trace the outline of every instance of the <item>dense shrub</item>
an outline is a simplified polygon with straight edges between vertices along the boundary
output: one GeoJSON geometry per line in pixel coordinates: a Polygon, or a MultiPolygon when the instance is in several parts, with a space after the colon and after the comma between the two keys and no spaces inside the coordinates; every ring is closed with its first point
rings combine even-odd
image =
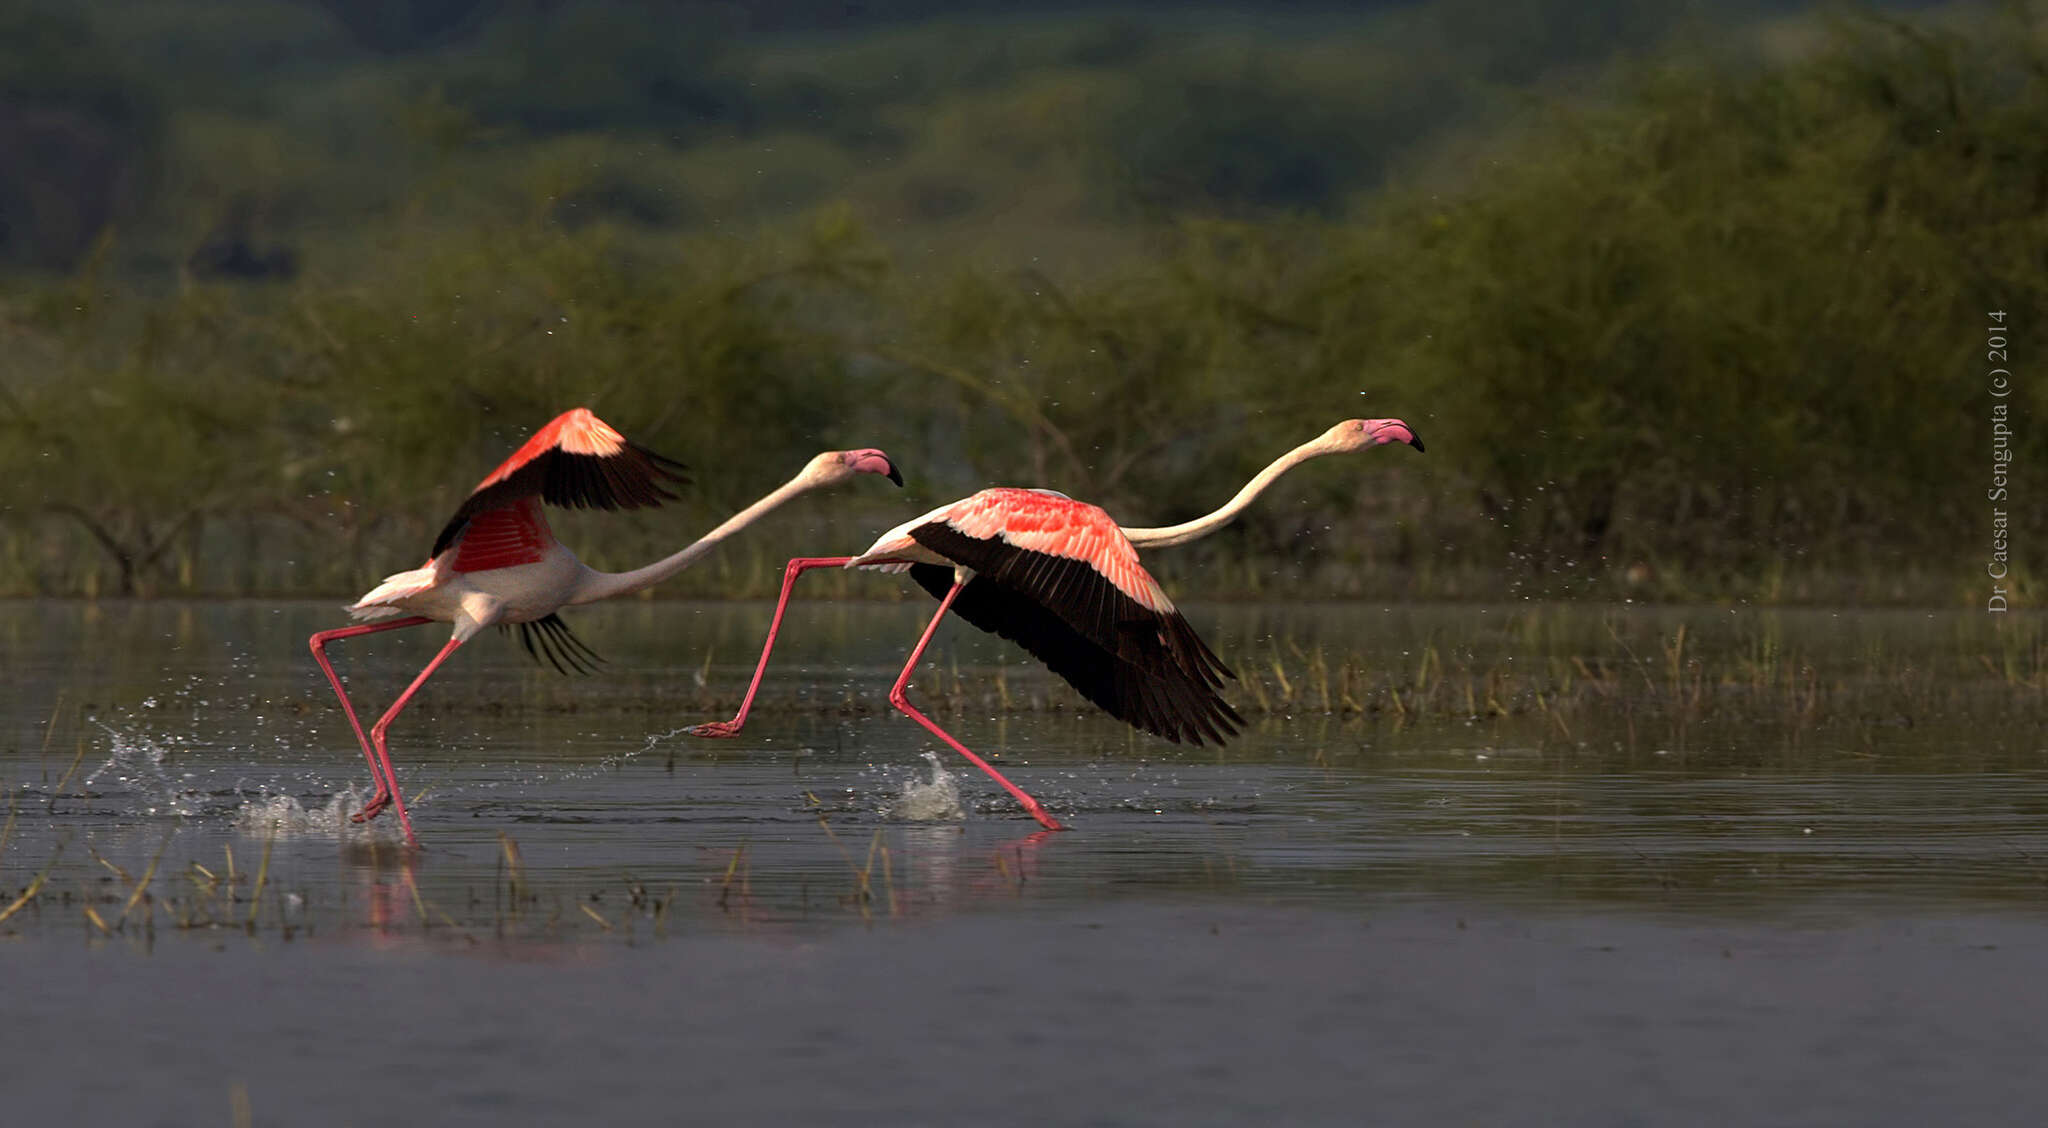
{"type": "MultiPolygon", "coordinates": [[[[2027,376],[2029,342],[2048,308],[2047,54],[2040,22],[2018,9],[1921,20],[1846,19],[1779,55],[1643,62],[1600,87],[1441,150],[1426,181],[1338,198],[1359,170],[1336,152],[1313,193],[1289,197],[1258,165],[1359,109],[1269,132],[1321,80],[1318,65],[1253,85],[1275,101],[1224,97],[1223,133],[1160,134],[1125,167],[1221,167],[1239,150],[1258,159],[1158,213],[1123,215],[1076,187],[1076,138],[1099,137],[1132,92],[1119,68],[1165,74],[1168,37],[1047,34],[937,57],[925,71],[865,88],[852,79],[942,32],[892,31],[834,81],[882,106],[906,83],[945,103],[888,124],[908,151],[885,207],[862,203],[864,156],[818,138],[752,147],[722,183],[691,155],[581,134],[521,140],[541,123],[460,104],[460,89],[399,103],[424,174],[405,197],[308,250],[298,275],[261,286],[153,276],[113,237],[67,275],[18,275],[0,295],[0,591],[347,592],[416,560],[462,492],[536,424],[578,402],[693,466],[698,481],[680,514],[561,526],[581,552],[615,566],[664,550],[776,484],[817,448],[882,445],[912,478],[907,497],[861,490],[815,503],[674,586],[692,592],[762,592],[783,552],[851,550],[924,506],[990,483],[1041,484],[1100,501],[1129,524],[1173,523],[1213,508],[1266,461],[1346,416],[1403,415],[1431,448],[1313,466],[1284,482],[1229,533],[1156,561],[1186,591],[1945,599],[1976,588],[1989,538],[1986,313],[2011,315],[2018,465],[2048,462],[2047,383],[2027,376]],[[758,226],[704,222],[714,193],[755,198],[806,174],[854,203],[758,226]],[[989,265],[987,208],[1029,208],[1029,252],[989,265]],[[1190,200],[1237,196],[1228,221],[1190,200]]],[[[2014,501],[2015,543],[2048,539],[2048,508],[2014,501]]],[[[787,59],[770,103],[796,107],[787,59]]]]}

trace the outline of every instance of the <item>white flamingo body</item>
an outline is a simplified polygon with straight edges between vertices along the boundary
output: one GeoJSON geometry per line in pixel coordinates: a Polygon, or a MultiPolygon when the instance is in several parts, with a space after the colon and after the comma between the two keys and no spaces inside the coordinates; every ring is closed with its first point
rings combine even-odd
{"type": "Polygon", "coordinates": [[[367,622],[409,615],[455,625],[455,637],[466,641],[486,626],[537,621],[580,601],[573,593],[599,575],[576,558],[566,547],[556,544],[540,561],[477,572],[456,572],[434,564],[390,576],[348,608],[353,620],[367,622]]]}
{"type": "Polygon", "coordinates": [[[549,533],[537,560],[468,572],[457,567],[461,541],[421,567],[389,576],[347,608],[353,620],[365,622],[410,615],[455,625],[457,636],[466,640],[488,625],[526,623],[543,619],[562,608],[607,598],[607,574],[587,566],[549,533]]]}

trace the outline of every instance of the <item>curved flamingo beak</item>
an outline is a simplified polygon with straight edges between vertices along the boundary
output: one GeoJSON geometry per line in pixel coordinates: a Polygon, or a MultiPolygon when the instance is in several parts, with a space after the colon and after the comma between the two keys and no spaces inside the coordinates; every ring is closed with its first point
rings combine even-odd
{"type": "Polygon", "coordinates": [[[904,483],[899,471],[886,454],[880,450],[872,448],[845,453],[846,465],[856,473],[870,473],[883,475],[900,488],[904,483]]]}
{"type": "Polygon", "coordinates": [[[1425,448],[1418,434],[1404,421],[1397,419],[1368,420],[1363,423],[1363,429],[1375,444],[1384,444],[1392,442],[1400,442],[1410,445],[1419,452],[1423,452],[1425,448]]]}

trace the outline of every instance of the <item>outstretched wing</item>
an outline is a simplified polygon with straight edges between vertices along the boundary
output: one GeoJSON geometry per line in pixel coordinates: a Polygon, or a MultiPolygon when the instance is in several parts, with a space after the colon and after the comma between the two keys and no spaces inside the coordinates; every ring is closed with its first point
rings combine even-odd
{"type": "MultiPolygon", "coordinates": [[[[1202,641],[1142,567],[1111,519],[1095,507],[1035,491],[1001,490],[975,495],[947,517],[917,526],[908,533],[920,546],[977,572],[953,606],[970,623],[1019,643],[1111,715],[1173,741],[1224,741],[1243,721],[1217,692],[1231,672],[1202,641]]],[[[950,569],[921,564],[910,570],[921,586],[941,597],[952,585],[950,569]]]]}
{"type": "MultiPolygon", "coordinates": [[[[1170,663],[1126,657],[1090,639],[1033,598],[979,575],[966,584],[951,609],[969,624],[1017,643],[1099,708],[1134,727],[1176,742],[1224,744],[1243,725],[1243,720],[1211,685],[1170,663]]],[[[908,568],[914,581],[941,599],[953,584],[953,570],[941,565],[917,564],[908,568]]],[[[1123,630],[1126,652],[1144,650],[1138,639],[1157,628],[1146,620],[1132,620],[1123,630]]]]}
{"type": "Polygon", "coordinates": [[[569,508],[628,509],[659,505],[662,501],[676,499],[664,484],[686,482],[681,464],[631,442],[585,408],[572,409],[549,423],[477,486],[438,536],[429,557],[437,557],[456,541],[466,524],[478,514],[511,506],[524,499],[535,496],[547,504],[569,508]]]}

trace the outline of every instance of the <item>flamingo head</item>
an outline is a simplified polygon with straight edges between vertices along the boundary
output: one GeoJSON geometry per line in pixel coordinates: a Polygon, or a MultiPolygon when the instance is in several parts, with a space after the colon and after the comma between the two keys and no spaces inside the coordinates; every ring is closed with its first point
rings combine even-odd
{"type": "Polygon", "coordinates": [[[1404,443],[1412,446],[1419,452],[1424,450],[1423,442],[1412,428],[1400,419],[1382,419],[1346,420],[1327,431],[1323,440],[1332,453],[1342,453],[1367,449],[1390,443],[1404,443]]]}
{"type": "Polygon", "coordinates": [[[824,482],[831,483],[846,480],[857,474],[875,474],[884,476],[901,488],[903,480],[892,460],[882,450],[871,448],[853,450],[825,452],[813,461],[813,472],[821,476],[824,482]]]}

